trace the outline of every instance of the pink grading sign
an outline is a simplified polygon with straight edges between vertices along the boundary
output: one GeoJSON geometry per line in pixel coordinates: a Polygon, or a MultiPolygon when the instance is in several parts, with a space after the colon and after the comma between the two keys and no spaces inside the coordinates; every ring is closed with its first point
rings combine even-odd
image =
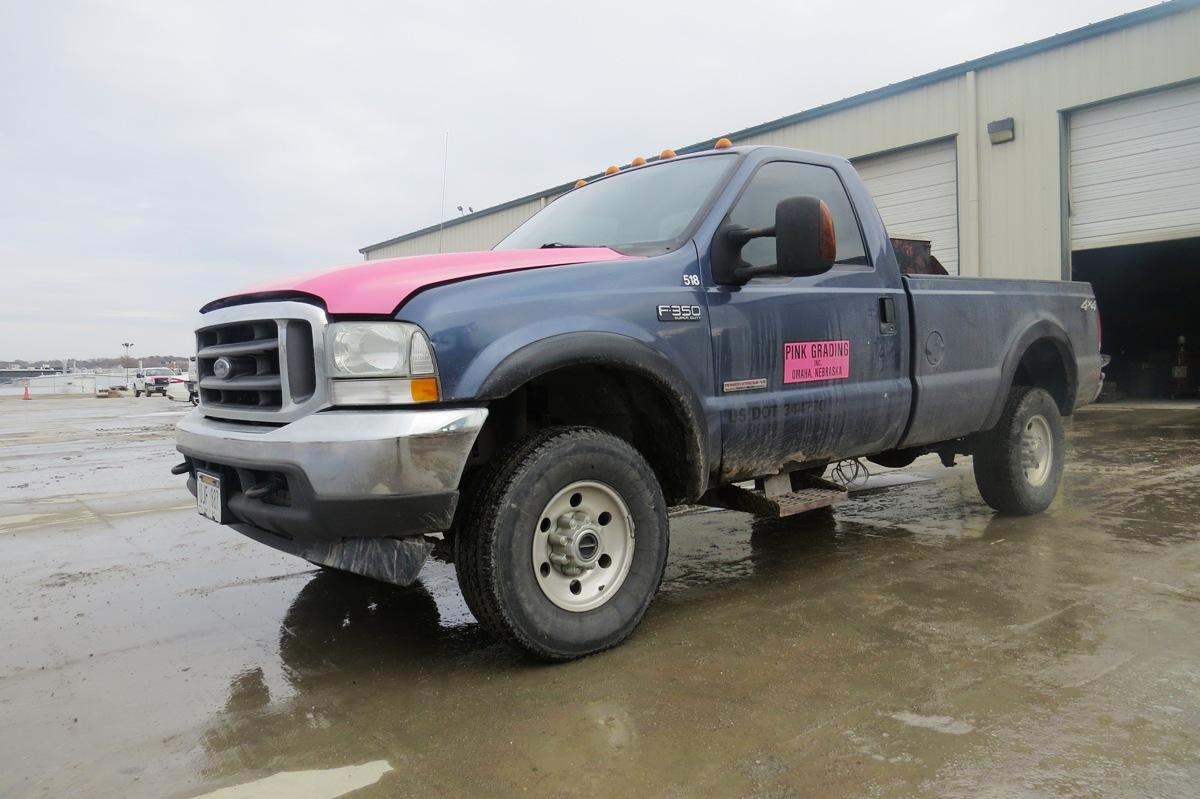
{"type": "Polygon", "coordinates": [[[849,378],[850,354],[850,342],[846,340],[829,340],[831,341],[787,342],[784,346],[784,384],[828,380],[840,380],[849,378]]]}

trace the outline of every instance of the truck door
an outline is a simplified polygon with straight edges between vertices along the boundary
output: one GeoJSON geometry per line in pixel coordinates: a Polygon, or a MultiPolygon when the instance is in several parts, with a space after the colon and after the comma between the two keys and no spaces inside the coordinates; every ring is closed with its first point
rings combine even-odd
{"type": "MultiPolygon", "coordinates": [[[[837,241],[837,260],[831,272],[807,278],[758,277],[741,286],[715,286],[709,277],[706,292],[713,335],[717,399],[721,415],[722,479],[729,480],[774,473],[782,466],[876,453],[896,446],[910,412],[911,389],[907,376],[908,316],[899,275],[877,271],[866,248],[858,220],[837,172],[830,167],[789,161],[769,161],[758,168],[730,210],[727,220],[753,228],[773,225],[776,204],[789,196],[810,195],[821,198],[832,211],[837,241]]],[[[775,239],[763,238],[750,241],[743,250],[744,259],[753,265],[775,263],[775,239]]]]}

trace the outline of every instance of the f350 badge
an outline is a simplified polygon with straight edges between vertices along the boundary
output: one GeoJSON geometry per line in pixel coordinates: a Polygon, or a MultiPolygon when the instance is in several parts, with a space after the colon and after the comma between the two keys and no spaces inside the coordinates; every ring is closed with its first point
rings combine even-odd
{"type": "Polygon", "coordinates": [[[701,306],[693,304],[676,305],[672,304],[659,304],[657,308],[657,317],[660,322],[688,322],[701,320],[701,306]]]}

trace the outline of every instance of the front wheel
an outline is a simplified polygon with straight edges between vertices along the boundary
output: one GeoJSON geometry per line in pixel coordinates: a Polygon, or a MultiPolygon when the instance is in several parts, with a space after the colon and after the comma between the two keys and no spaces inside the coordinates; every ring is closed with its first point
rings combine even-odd
{"type": "Polygon", "coordinates": [[[1045,511],[1057,494],[1065,462],[1065,437],[1058,407],[1050,394],[1043,389],[1028,387],[1013,387],[999,421],[993,429],[979,436],[974,453],[974,475],[980,494],[989,505],[1001,513],[1011,515],[1028,515],[1045,511]]]}
{"type": "Polygon", "coordinates": [[[637,626],[658,589],[667,557],[668,531],[665,502],[655,475],[641,455],[625,441],[600,430],[583,427],[557,427],[535,433],[512,447],[483,474],[454,541],[457,576],[468,605],[484,626],[518,648],[546,660],[568,660],[601,651],[620,643],[637,626]]]}

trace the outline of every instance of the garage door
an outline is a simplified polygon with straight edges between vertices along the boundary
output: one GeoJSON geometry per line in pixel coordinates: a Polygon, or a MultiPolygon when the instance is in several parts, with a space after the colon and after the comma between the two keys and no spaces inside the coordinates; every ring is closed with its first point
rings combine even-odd
{"type": "Polygon", "coordinates": [[[901,238],[926,239],[932,241],[932,251],[950,274],[958,274],[958,227],[956,145],[952,139],[886,154],[855,159],[854,163],[878,206],[890,236],[901,238]]]}
{"type": "Polygon", "coordinates": [[[1200,83],[1108,103],[1070,114],[1070,219],[1071,249],[1078,250],[1200,236],[1200,83]]]}

